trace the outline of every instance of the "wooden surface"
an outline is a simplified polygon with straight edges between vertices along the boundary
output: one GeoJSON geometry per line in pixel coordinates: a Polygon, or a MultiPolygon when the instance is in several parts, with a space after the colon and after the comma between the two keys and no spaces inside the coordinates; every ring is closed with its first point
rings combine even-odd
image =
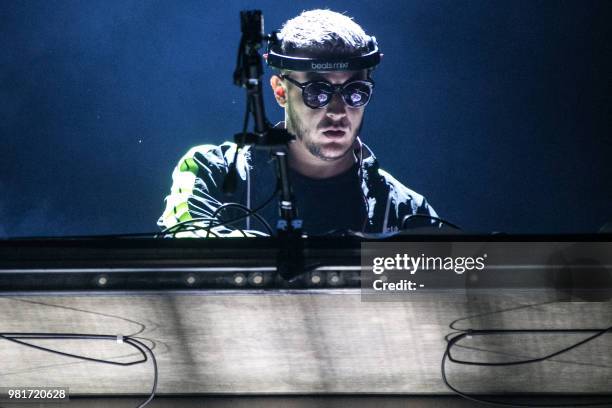
{"type": "MultiPolygon", "coordinates": [[[[391,393],[432,394],[449,392],[441,380],[440,363],[445,347],[444,336],[451,332],[448,325],[455,319],[486,313],[457,323],[459,328],[600,328],[612,325],[612,303],[553,303],[517,308],[522,305],[541,303],[547,299],[504,296],[478,300],[459,297],[454,301],[438,302],[434,299],[398,302],[362,302],[359,289],[284,291],[236,291],[164,293],[86,294],[57,294],[0,296],[0,327],[2,332],[68,332],[137,335],[153,345],[159,365],[159,394],[203,393],[282,393],[391,393]]],[[[612,393],[612,334],[607,334],[583,347],[539,364],[498,368],[467,367],[448,364],[448,379],[458,388],[471,392],[612,393]]],[[[69,386],[71,394],[145,394],[149,392],[153,373],[150,363],[124,368],[68,359],[0,340],[0,387],[69,386]]],[[[476,359],[509,359],[534,357],[557,350],[581,339],[587,335],[548,334],[501,337],[475,338],[456,351],[457,357],[476,359]]],[[[54,340],[35,343],[61,350],[96,357],[126,361],[137,357],[129,347],[112,342],[77,340],[61,342],[54,340]]]]}
{"type": "MultiPolygon", "coordinates": [[[[482,408],[487,406],[455,395],[435,396],[417,396],[395,395],[373,396],[319,395],[297,396],[222,396],[156,397],[146,408],[292,408],[406,408],[482,408]]],[[[19,403],[10,403],[2,404],[2,408],[25,408],[29,407],[46,408],[135,408],[142,402],[144,398],[106,397],[85,398],[73,398],[66,402],[36,405],[19,403]]],[[[520,397],[504,396],[502,401],[520,404],[541,405],[546,404],[550,406],[555,404],[569,406],[576,403],[600,403],[608,401],[612,402],[611,398],[606,396],[588,397],[582,396],[556,396],[520,397]]]]}

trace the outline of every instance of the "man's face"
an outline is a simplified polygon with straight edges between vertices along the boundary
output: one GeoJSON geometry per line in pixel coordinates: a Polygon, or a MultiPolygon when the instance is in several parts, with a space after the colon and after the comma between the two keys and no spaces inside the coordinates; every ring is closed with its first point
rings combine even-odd
{"type": "MultiPolygon", "coordinates": [[[[329,162],[339,160],[349,154],[360,129],[364,113],[364,107],[354,108],[347,106],[338,93],[334,94],[329,104],[320,109],[313,109],[305,105],[302,96],[302,89],[286,80],[284,82],[287,92],[286,117],[287,130],[296,136],[296,143],[300,143],[310,154],[318,159],[329,162]]],[[[287,72],[287,76],[301,83],[314,80],[323,80],[335,84],[342,84],[350,80],[366,79],[367,73],[363,71],[331,72],[322,73],[312,72],[287,72]]]]}

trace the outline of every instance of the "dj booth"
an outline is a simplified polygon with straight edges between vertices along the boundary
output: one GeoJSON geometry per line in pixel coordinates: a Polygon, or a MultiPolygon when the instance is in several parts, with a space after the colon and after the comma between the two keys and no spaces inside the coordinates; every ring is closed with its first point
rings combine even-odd
{"type": "Polygon", "coordinates": [[[535,406],[539,404],[612,403],[612,333],[605,330],[612,325],[611,288],[612,243],[608,235],[554,237],[554,250],[563,255],[544,266],[533,260],[530,268],[524,259],[536,259],[539,245],[551,245],[551,237],[455,236],[398,236],[385,239],[386,244],[489,245],[489,251],[519,245],[526,257],[518,264],[454,276],[459,285],[412,296],[381,298],[363,283],[370,272],[363,264],[364,246],[373,242],[352,237],[303,239],[299,244],[300,270],[285,278],[278,274],[278,263],[297,261],[279,259],[279,242],[273,238],[225,239],[73,239],[0,241],[0,346],[2,406],[22,406],[6,394],[15,389],[65,389],[71,400],[45,400],[41,406],[110,406],[137,406],[149,397],[156,377],[156,396],[148,406],[297,406],[301,407],[336,406],[476,406],[476,402],[457,396],[446,383],[470,397],[535,406]],[[147,356],[142,363],[122,366],[75,358],[65,354],[125,363],[147,356]],[[455,363],[446,354],[452,336],[464,334],[451,351],[454,359],[486,364],[455,363]],[[155,356],[133,349],[127,339],[138,339],[155,356]],[[541,361],[518,364],[510,363],[544,357],[541,361]],[[573,280],[574,285],[564,286],[561,278],[573,280]],[[574,284],[579,280],[591,282],[589,287],[574,284]],[[11,340],[18,340],[40,347],[34,348],[11,340]],[[74,334],[100,335],[86,339],[74,334]],[[592,335],[592,340],[571,348],[592,335]]]}

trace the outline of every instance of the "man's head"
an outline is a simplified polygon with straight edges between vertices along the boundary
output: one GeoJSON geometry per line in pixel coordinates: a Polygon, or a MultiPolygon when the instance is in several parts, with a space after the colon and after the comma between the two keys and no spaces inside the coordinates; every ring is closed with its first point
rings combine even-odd
{"type": "Polygon", "coordinates": [[[369,100],[373,84],[369,80],[369,69],[347,70],[345,61],[371,53],[374,40],[364,32],[362,28],[347,16],[328,10],[309,10],[285,23],[279,35],[280,43],[279,50],[283,55],[308,59],[308,70],[294,70],[282,69],[279,75],[272,76],[271,83],[276,100],[285,110],[286,128],[298,138],[291,151],[302,152],[303,157],[316,165],[345,160],[350,153],[362,123],[365,103],[369,100]]]}

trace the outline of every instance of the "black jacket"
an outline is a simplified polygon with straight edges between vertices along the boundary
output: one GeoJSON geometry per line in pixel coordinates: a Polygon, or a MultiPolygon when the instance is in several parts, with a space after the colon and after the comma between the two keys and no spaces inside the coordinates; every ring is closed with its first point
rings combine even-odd
{"type": "MultiPolygon", "coordinates": [[[[165,199],[166,207],[157,224],[162,228],[169,228],[180,222],[199,219],[203,222],[210,219],[216,209],[224,203],[231,202],[240,203],[250,208],[256,208],[261,203],[253,202],[253,196],[266,197],[273,195],[276,187],[276,165],[267,151],[246,147],[239,152],[237,160],[238,183],[235,193],[227,198],[221,191],[223,181],[235,154],[236,144],[228,142],[218,145],[203,145],[194,147],[180,160],[173,173],[173,183],[170,194],[165,199]]],[[[380,169],[378,161],[366,145],[362,144],[361,151],[355,151],[360,163],[361,186],[367,211],[367,219],[364,225],[364,233],[382,233],[398,231],[405,215],[420,214],[437,217],[436,213],[423,196],[406,187],[385,171],[380,169]]],[[[250,216],[235,227],[248,230],[257,227],[254,217],[250,216]]],[[[274,199],[264,211],[278,213],[278,201],[274,199]]],[[[223,215],[222,219],[232,219],[240,215],[240,211],[234,210],[223,215]]],[[[232,231],[224,227],[218,227],[212,230],[219,234],[224,234],[232,231]]],[[[435,225],[433,221],[425,219],[415,223],[420,226],[427,225],[435,225]]],[[[208,236],[208,234],[195,233],[195,236],[208,236]]]]}

